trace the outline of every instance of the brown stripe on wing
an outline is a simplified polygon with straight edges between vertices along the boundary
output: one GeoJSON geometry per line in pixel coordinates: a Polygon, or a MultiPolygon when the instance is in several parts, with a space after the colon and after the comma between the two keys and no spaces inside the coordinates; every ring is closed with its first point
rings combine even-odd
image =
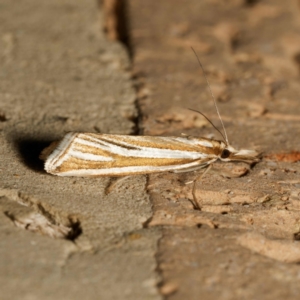
{"type": "MultiPolygon", "coordinates": [[[[175,140],[179,137],[170,137],[148,136],[136,136],[118,135],[100,134],[96,134],[90,133],[86,134],[98,140],[99,139],[111,143],[116,143],[119,141],[118,145],[125,148],[127,146],[122,143],[130,144],[130,146],[127,145],[128,148],[138,146],[136,147],[155,148],[160,149],[173,150],[199,152],[207,153],[212,151],[211,148],[202,146],[198,144],[191,144],[187,141],[192,140],[207,140],[205,138],[189,137],[186,138],[187,142],[175,140]]],[[[214,148],[220,145],[218,141],[208,140],[212,144],[214,148]]]]}
{"type": "Polygon", "coordinates": [[[128,150],[141,150],[140,147],[138,147],[126,144],[119,142],[116,141],[116,139],[112,140],[113,139],[106,139],[106,138],[102,136],[97,139],[99,139],[105,142],[113,145],[116,146],[127,149],[128,150]]]}
{"type": "MultiPolygon", "coordinates": [[[[80,133],[76,135],[76,138],[78,138],[85,141],[98,144],[100,146],[105,147],[103,148],[107,148],[110,147],[105,144],[106,143],[101,142],[101,138],[102,134],[98,134],[97,137],[97,138],[94,137],[92,136],[96,134],[84,133],[80,133]],[[95,140],[96,138],[96,141],[95,140]]],[[[79,141],[78,143],[80,143],[79,141]]]]}
{"type": "Polygon", "coordinates": [[[60,172],[65,172],[74,170],[87,169],[103,169],[118,168],[134,166],[153,166],[157,167],[161,166],[165,166],[184,165],[198,160],[200,159],[181,159],[159,158],[148,158],[130,157],[126,157],[113,154],[111,156],[115,161],[95,161],[83,160],[79,158],[74,157],[70,157],[59,166],[56,168],[55,172],[59,173],[60,172]]]}
{"type": "Polygon", "coordinates": [[[83,144],[79,142],[75,139],[72,145],[72,151],[76,151],[78,152],[85,153],[102,156],[108,157],[112,157],[112,153],[110,152],[109,148],[110,147],[105,145],[104,150],[103,148],[95,147],[88,145],[83,144]],[[105,148],[108,148],[106,151],[105,148]]]}
{"type": "Polygon", "coordinates": [[[144,137],[132,136],[110,135],[98,134],[84,134],[77,137],[83,140],[91,142],[103,147],[104,148],[94,147],[90,145],[85,145],[81,143],[75,139],[72,149],[77,151],[91,153],[91,154],[107,156],[112,158],[112,153],[109,148],[109,144],[128,150],[143,151],[143,147],[150,149],[171,150],[200,152],[198,147],[187,147],[182,143],[176,141],[172,144],[172,140],[169,141],[163,140],[159,137],[148,137],[151,143],[140,140],[145,138],[144,137]],[[108,143],[106,144],[100,142],[102,141],[108,143]],[[129,146],[129,142],[130,143],[134,144],[129,146]],[[133,146],[138,143],[137,147],[133,146]],[[88,137],[91,135],[92,139],[88,137]],[[170,147],[171,144],[174,147],[170,147]]]}

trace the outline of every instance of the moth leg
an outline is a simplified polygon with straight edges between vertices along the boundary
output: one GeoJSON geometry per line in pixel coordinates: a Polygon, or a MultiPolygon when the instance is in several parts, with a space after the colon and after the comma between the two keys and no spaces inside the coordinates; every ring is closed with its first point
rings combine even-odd
{"type": "Polygon", "coordinates": [[[172,171],[174,173],[182,173],[196,171],[200,169],[205,169],[207,166],[207,164],[202,164],[197,166],[196,166],[183,169],[172,171]]]}
{"type": "Polygon", "coordinates": [[[195,160],[196,165],[188,167],[183,167],[180,169],[174,170],[170,172],[176,173],[180,173],[196,171],[200,169],[204,169],[208,167],[208,165],[209,165],[216,161],[216,159],[206,158],[207,159],[203,159],[196,161],[195,160]]]}
{"type": "Polygon", "coordinates": [[[193,200],[190,202],[192,203],[195,210],[201,210],[201,206],[200,208],[199,203],[197,200],[196,193],[195,194],[196,190],[196,182],[201,180],[211,168],[212,167],[212,163],[211,165],[209,165],[203,173],[195,178],[193,181],[193,186],[192,190],[193,200]]]}
{"type": "Polygon", "coordinates": [[[112,191],[118,184],[122,182],[126,179],[130,177],[131,176],[125,176],[121,177],[112,177],[109,182],[106,188],[105,189],[105,194],[107,195],[112,192],[112,191]]]}

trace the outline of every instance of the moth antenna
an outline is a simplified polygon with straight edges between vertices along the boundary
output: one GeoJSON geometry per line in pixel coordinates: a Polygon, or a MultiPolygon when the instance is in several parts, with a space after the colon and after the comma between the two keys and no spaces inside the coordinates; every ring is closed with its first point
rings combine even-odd
{"type": "Polygon", "coordinates": [[[196,112],[202,115],[215,129],[215,130],[219,132],[222,137],[224,142],[226,143],[226,140],[223,134],[213,123],[206,115],[199,111],[189,108],[189,110],[196,112]]]}
{"type": "MultiPolygon", "coordinates": [[[[191,48],[194,53],[201,68],[204,76],[206,80],[209,90],[215,106],[218,116],[221,122],[224,133],[224,136],[222,133],[223,138],[225,137],[226,144],[229,145],[229,143],[225,127],[220,114],[215,98],[210,86],[209,82],[203,67],[201,62],[198,56],[193,47],[191,47],[191,48]]],[[[205,117],[214,127],[215,128],[221,133],[220,130],[217,129],[208,118],[201,113],[197,111],[199,113],[205,117]]]]}

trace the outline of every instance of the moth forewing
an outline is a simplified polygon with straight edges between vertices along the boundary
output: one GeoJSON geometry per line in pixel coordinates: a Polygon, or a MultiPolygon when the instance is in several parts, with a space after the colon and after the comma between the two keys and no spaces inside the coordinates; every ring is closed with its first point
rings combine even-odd
{"type": "Polygon", "coordinates": [[[117,135],[86,133],[69,133],[56,145],[52,144],[42,152],[41,158],[45,158],[45,170],[49,173],[60,176],[120,176],[170,171],[173,172],[185,172],[200,169],[208,166],[218,159],[225,161],[231,161],[235,160],[251,162],[256,161],[257,152],[249,150],[242,150],[238,151],[221,141],[190,136],[178,137],[138,136],[117,135]]]}

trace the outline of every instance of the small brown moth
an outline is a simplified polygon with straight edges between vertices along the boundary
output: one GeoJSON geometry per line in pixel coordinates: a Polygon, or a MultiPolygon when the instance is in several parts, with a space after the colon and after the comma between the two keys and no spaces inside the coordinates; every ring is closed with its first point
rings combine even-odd
{"type": "MultiPolygon", "coordinates": [[[[41,156],[45,159],[45,170],[51,174],[61,176],[123,176],[141,174],[147,174],[157,172],[185,172],[194,171],[211,166],[215,161],[219,160],[224,162],[237,161],[243,161],[251,164],[259,161],[259,154],[253,150],[237,150],[229,144],[226,131],[207,78],[200,61],[196,54],[197,58],[206,80],[219,117],[224,131],[224,135],[217,129],[207,117],[200,112],[213,126],[223,137],[223,141],[192,136],[172,137],[150,136],[135,136],[89,133],[69,133],[58,143],[52,144],[44,150],[41,156]]],[[[194,207],[199,209],[195,195],[195,183],[199,178],[194,180],[193,194],[194,200],[194,207]]]]}

